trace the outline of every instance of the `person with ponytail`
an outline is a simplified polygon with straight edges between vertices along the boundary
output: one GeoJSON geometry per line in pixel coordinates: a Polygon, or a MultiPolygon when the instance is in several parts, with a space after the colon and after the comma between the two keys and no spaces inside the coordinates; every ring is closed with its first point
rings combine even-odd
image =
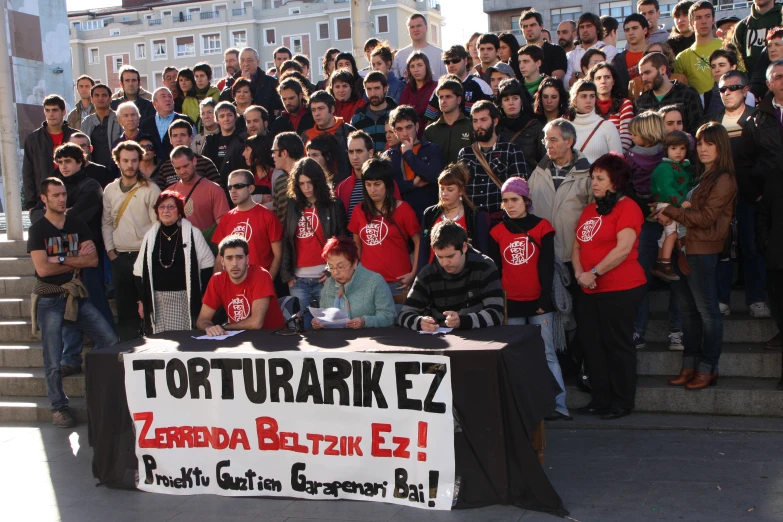
{"type": "Polygon", "coordinates": [[[601,156],[590,166],[591,188],[595,201],[586,206],[579,219],[571,259],[577,281],[581,289],[577,310],[578,335],[585,352],[585,365],[592,387],[592,398],[589,404],[579,409],[579,413],[600,415],[603,420],[617,419],[630,414],[635,404],[637,355],[633,340],[634,325],[637,309],[645,292],[646,280],[644,271],[638,261],[638,239],[644,219],[640,207],[630,198],[625,196],[631,177],[631,167],[619,153],[612,152],[601,156]]]}
{"type": "Polygon", "coordinates": [[[492,240],[492,256],[501,274],[501,284],[507,295],[508,325],[536,324],[540,326],[548,366],[560,388],[556,401],[555,410],[547,416],[545,420],[572,420],[566,405],[566,393],[561,370],[556,353],[554,339],[554,321],[555,309],[552,299],[555,255],[554,250],[555,230],[549,221],[533,215],[533,207],[527,182],[522,178],[517,177],[506,180],[501,189],[502,205],[505,212],[502,222],[494,226],[490,233],[492,240]]]}

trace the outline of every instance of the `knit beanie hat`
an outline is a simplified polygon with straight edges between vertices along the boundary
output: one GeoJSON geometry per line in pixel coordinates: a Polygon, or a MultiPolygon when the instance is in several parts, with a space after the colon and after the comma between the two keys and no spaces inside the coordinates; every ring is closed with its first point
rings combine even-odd
{"type": "Polygon", "coordinates": [[[528,185],[524,178],[518,177],[511,177],[502,184],[501,193],[512,192],[522,197],[525,201],[528,213],[533,213],[533,208],[532,201],[530,198],[530,190],[528,185]]]}

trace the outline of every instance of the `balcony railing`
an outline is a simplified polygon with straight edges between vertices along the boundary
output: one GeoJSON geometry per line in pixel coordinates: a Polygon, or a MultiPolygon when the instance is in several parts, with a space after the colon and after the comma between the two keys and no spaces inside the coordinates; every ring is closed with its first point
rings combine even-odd
{"type": "Polygon", "coordinates": [[[178,15],[172,17],[174,23],[184,22],[191,21],[192,19],[192,15],[178,15]]]}
{"type": "Polygon", "coordinates": [[[159,25],[163,24],[162,23],[162,19],[149,19],[148,21],[150,26],[159,25]]]}
{"type": "Polygon", "coordinates": [[[203,19],[208,19],[219,18],[220,12],[218,11],[208,11],[206,12],[201,12],[200,14],[200,18],[203,19]]]}
{"type": "Polygon", "coordinates": [[[246,9],[244,8],[240,8],[242,9],[233,9],[232,12],[232,16],[244,16],[246,13],[246,9]]]}

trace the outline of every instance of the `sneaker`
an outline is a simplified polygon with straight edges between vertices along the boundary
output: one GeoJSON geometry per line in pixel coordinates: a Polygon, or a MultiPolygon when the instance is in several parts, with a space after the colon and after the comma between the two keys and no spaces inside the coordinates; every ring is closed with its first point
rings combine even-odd
{"type": "Polygon", "coordinates": [[[651,271],[652,275],[653,275],[665,281],[671,282],[672,281],[679,281],[680,277],[676,274],[670,261],[664,262],[658,261],[655,266],[651,271]]]}
{"type": "Polygon", "coordinates": [[[634,332],[633,337],[633,341],[636,349],[644,349],[646,346],[645,342],[642,336],[640,335],[636,332],[634,332]]]}
{"type": "Polygon", "coordinates": [[[724,316],[729,316],[731,312],[730,306],[728,304],[720,303],[719,302],[719,307],[720,313],[724,316]]]}
{"type": "Polygon", "coordinates": [[[77,425],[76,421],[68,408],[56,411],[53,413],[52,424],[58,427],[63,428],[71,428],[77,425]]]}
{"type": "Polygon", "coordinates": [[[769,318],[771,315],[769,308],[765,302],[758,302],[750,305],[749,307],[750,315],[754,318],[769,318]]]}
{"type": "Polygon", "coordinates": [[[669,333],[669,350],[676,351],[684,351],[684,346],[682,343],[682,337],[683,333],[680,331],[673,331],[669,333]]]}
{"type": "Polygon", "coordinates": [[[82,373],[82,365],[73,366],[63,365],[61,363],[61,372],[62,378],[82,373]]]}

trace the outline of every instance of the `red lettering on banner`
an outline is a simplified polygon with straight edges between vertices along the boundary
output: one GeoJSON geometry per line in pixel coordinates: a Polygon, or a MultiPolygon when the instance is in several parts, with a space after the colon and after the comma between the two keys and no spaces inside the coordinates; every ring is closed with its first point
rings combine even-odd
{"type": "Polygon", "coordinates": [[[132,414],[134,421],[145,421],[141,429],[139,437],[139,448],[156,448],[155,440],[146,438],[153,421],[153,412],[141,412],[132,414]]]}
{"type": "Polygon", "coordinates": [[[299,444],[298,439],[300,434],[289,432],[280,432],[280,449],[283,450],[293,451],[299,453],[308,453],[308,450],[306,446],[299,444]],[[290,438],[293,442],[292,446],[287,444],[287,440],[290,438]]]}
{"type": "Polygon", "coordinates": [[[280,442],[277,434],[278,428],[278,424],[276,420],[270,417],[260,417],[256,419],[256,424],[259,449],[264,450],[278,450],[280,447],[280,442]]]}
{"type": "Polygon", "coordinates": [[[338,439],[337,436],[330,435],[326,435],[324,438],[325,442],[329,444],[324,452],[324,455],[336,456],[340,456],[340,452],[335,449],[338,443],[338,439]]]}
{"type": "Polygon", "coordinates": [[[319,455],[319,443],[324,440],[324,436],[317,434],[313,434],[307,433],[306,438],[312,442],[312,455],[319,455]]]}
{"type": "Polygon", "coordinates": [[[392,457],[392,450],[381,448],[381,444],[385,443],[385,438],[379,434],[391,432],[391,424],[372,423],[371,426],[372,430],[371,449],[371,455],[375,457],[392,457]]]}
{"type": "Polygon", "coordinates": [[[362,437],[348,437],[348,456],[352,456],[355,454],[359,456],[363,456],[360,445],[362,437]]]}
{"type": "Polygon", "coordinates": [[[236,449],[237,445],[242,445],[243,449],[250,450],[250,446],[245,431],[242,429],[236,429],[232,431],[231,439],[229,444],[229,448],[233,450],[236,449]]]}
{"type": "Polygon", "coordinates": [[[227,429],[220,427],[192,426],[181,426],[159,427],[154,429],[154,437],[149,437],[154,417],[152,412],[133,413],[133,421],[144,421],[139,434],[139,447],[162,449],[208,447],[215,449],[235,449],[239,446],[246,450],[251,450],[245,430],[240,428],[232,429],[230,437],[227,429]]]}
{"type": "Polygon", "coordinates": [[[393,456],[399,458],[410,458],[410,453],[407,449],[410,443],[410,439],[405,437],[392,437],[392,442],[398,445],[393,452],[393,456]]]}

